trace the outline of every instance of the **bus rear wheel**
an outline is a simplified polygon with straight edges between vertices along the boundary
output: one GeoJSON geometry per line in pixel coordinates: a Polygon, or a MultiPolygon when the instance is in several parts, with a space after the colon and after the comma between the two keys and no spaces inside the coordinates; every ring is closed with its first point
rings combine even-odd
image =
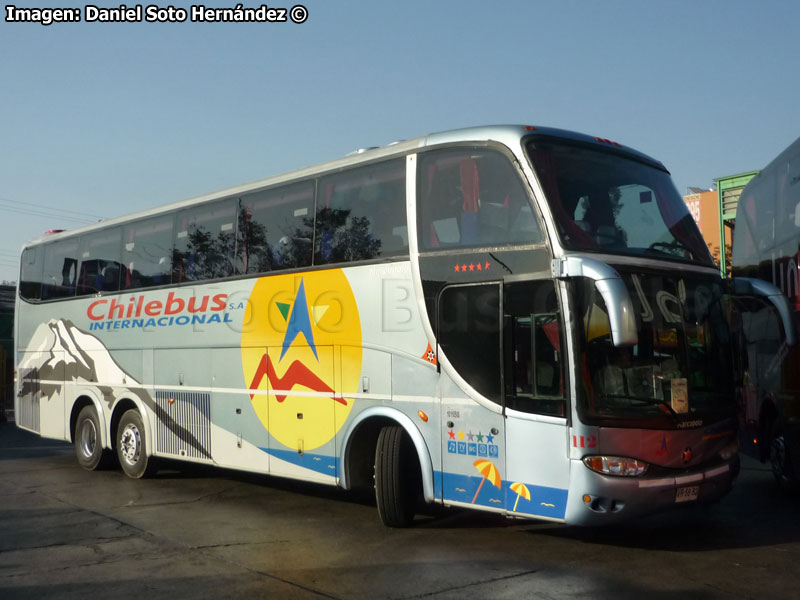
{"type": "Polygon", "coordinates": [[[129,409],[122,415],[117,430],[116,451],[121,466],[126,475],[133,478],[145,478],[155,473],[156,463],[155,457],[149,457],[147,453],[147,442],[145,430],[141,416],[137,409],[129,409]]]}
{"type": "Polygon", "coordinates": [[[382,428],[378,437],[375,458],[375,494],[378,511],[383,524],[390,527],[406,527],[413,521],[419,479],[419,468],[412,441],[401,426],[391,425],[382,428]]]}
{"type": "Polygon", "coordinates": [[[80,411],[76,423],[74,437],[74,445],[77,461],[82,468],[88,470],[94,470],[106,467],[111,463],[111,455],[102,447],[101,423],[96,410],[93,405],[87,405],[80,411]]]}
{"type": "Polygon", "coordinates": [[[770,438],[769,459],[771,468],[776,481],[781,489],[789,491],[795,489],[798,483],[794,476],[793,468],[791,463],[784,433],[777,421],[773,426],[770,438]]]}

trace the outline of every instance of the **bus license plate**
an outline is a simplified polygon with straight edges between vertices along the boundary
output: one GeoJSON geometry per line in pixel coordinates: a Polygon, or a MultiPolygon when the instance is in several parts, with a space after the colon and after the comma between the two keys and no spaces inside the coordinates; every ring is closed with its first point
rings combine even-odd
{"type": "Polygon", "coordinates": [[[694,501],[698,498],[700,486],[690,486],[688,487],[679,488],[676,493],[676,497],[675,502],[677,503],[694,501]]]}

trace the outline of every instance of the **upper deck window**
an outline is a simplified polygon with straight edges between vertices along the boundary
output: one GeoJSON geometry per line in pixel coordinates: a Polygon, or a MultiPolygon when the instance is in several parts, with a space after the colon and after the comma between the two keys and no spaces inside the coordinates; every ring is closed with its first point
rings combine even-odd
{"type": "Polygon", "coordinates": [[[222,278],[232,275],[236,242],[236,222],[237,202],[232,199],[218,202],[194,206],[178,213],[177,218],[172,263],[173,267],[172,282],[197,281],[222,278]]]}
{"type": "Polygon", "coordinates": [[[120,283],[121,289],[133,289],[165,285],[171,282],[173,215],[158,215],[126,225],[123,230],[122,259],[124,267],[120,283]]]}
{"type": "Polygon", "coordinates": [[[313,233],[314,197],[314,181],[309,181],[249,194],[241,199],[239,214],[237,250],[237,270],[241,273],[257,273],[285,269],[306,267],[311,265],[313,233]]]}
{"type": "Polygon", "coordinates": [[[90,295],[102,292],[112,292],[120,289],[120,281],[123,276],[124,267],[121,261],[121,229],[116,227],[109,230],[102,230],[85,235],[81,238],[80,251],[80,262],[77,286],[77,295],[90,295]]]}
{"type": "Polygon", "coordinates": [[[21,259],[21,268],[19,290],[20,296],[28,300],[40,300],[42,288],[43,249],[40,245],[24,249],[21,259]]]}
{"type": "Polygon", "coordinates": [[[399,159],[353,169],[320,179],[318,187],[314,255],[314,264],[339,263],[407,255],[408,243],[405,213],[405,159],[399,159]]]}
{"type": "Polygon", "coordinates": [[[484,148],[453,148],[426,152],[420,155],[418,178],[419,243],[421,251],[464,247],[481,247],[540,242],[542,239],[538,222],[519,176],[506,156],[495,150],[484,148]]]}
{"type": "Polygon", "coordinates": [[[574,250],[616,253],[685,260],[713,266],[709,252],[696,225],[667,172],[616,151],[559,140],[535,138],[527,144],[528,155],[544,191],[564,247],[574,250]]]}
{"type": "Polygon", "coordinates": [[[41,296],[43,300],[71,297],[75,295],[76,286],[79,249],[78,238],[69,238],[50,243],[45,246],[41,296]]]}

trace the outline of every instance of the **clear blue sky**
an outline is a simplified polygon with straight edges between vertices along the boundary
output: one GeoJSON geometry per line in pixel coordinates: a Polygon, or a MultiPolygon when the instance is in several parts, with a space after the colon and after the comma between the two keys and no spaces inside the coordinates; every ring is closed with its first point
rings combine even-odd
{"type": "MultiPolygon", "coordinates": [[[[658,158],[668,166],[681,193],[689,186],[710,187],[716,177],[758,169],[800,135],[800,77],[797,70],[800,1],[714,1],[568,0],[497,2],[462,0],[384,1],[304,0],[310,14],[305,24],[92,23],[41,25],[0,22],[0,279],[17,280],[16,256],[25,240],[51,228],[72,228],[78,224],[65,218],[113,217],[343,156],[352,150],[441,130],[477,124],[516,123],[556,126],[614,139],[658,158]],[[75,211],[63,213],[30,205],[75,211]]],[[[86,1],[53,3],[14,2],[24,7],[62,6],[84,8],[86,1]]],[[[208,0],[206,7],[234,7],[234,1],[208,0]]],[[[116,7],[121,2],[95,2],[116,7]]]]}

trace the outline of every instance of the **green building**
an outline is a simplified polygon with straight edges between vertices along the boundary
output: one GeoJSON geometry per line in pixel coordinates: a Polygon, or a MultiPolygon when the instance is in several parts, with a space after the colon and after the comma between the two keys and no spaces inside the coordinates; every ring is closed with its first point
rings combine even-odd
{"type": "Polygon", "coordinates": [[[726,277],[729,269],[735,220],[739,199],[743,190],[753,177],[757,175],[759,171],[743,173],[714,179],[717,187],[719,210],[719,222],[720,240],[725,240],[724,247],[725,251],[720,251],[720,269],[722,276],[726,277]]]}

